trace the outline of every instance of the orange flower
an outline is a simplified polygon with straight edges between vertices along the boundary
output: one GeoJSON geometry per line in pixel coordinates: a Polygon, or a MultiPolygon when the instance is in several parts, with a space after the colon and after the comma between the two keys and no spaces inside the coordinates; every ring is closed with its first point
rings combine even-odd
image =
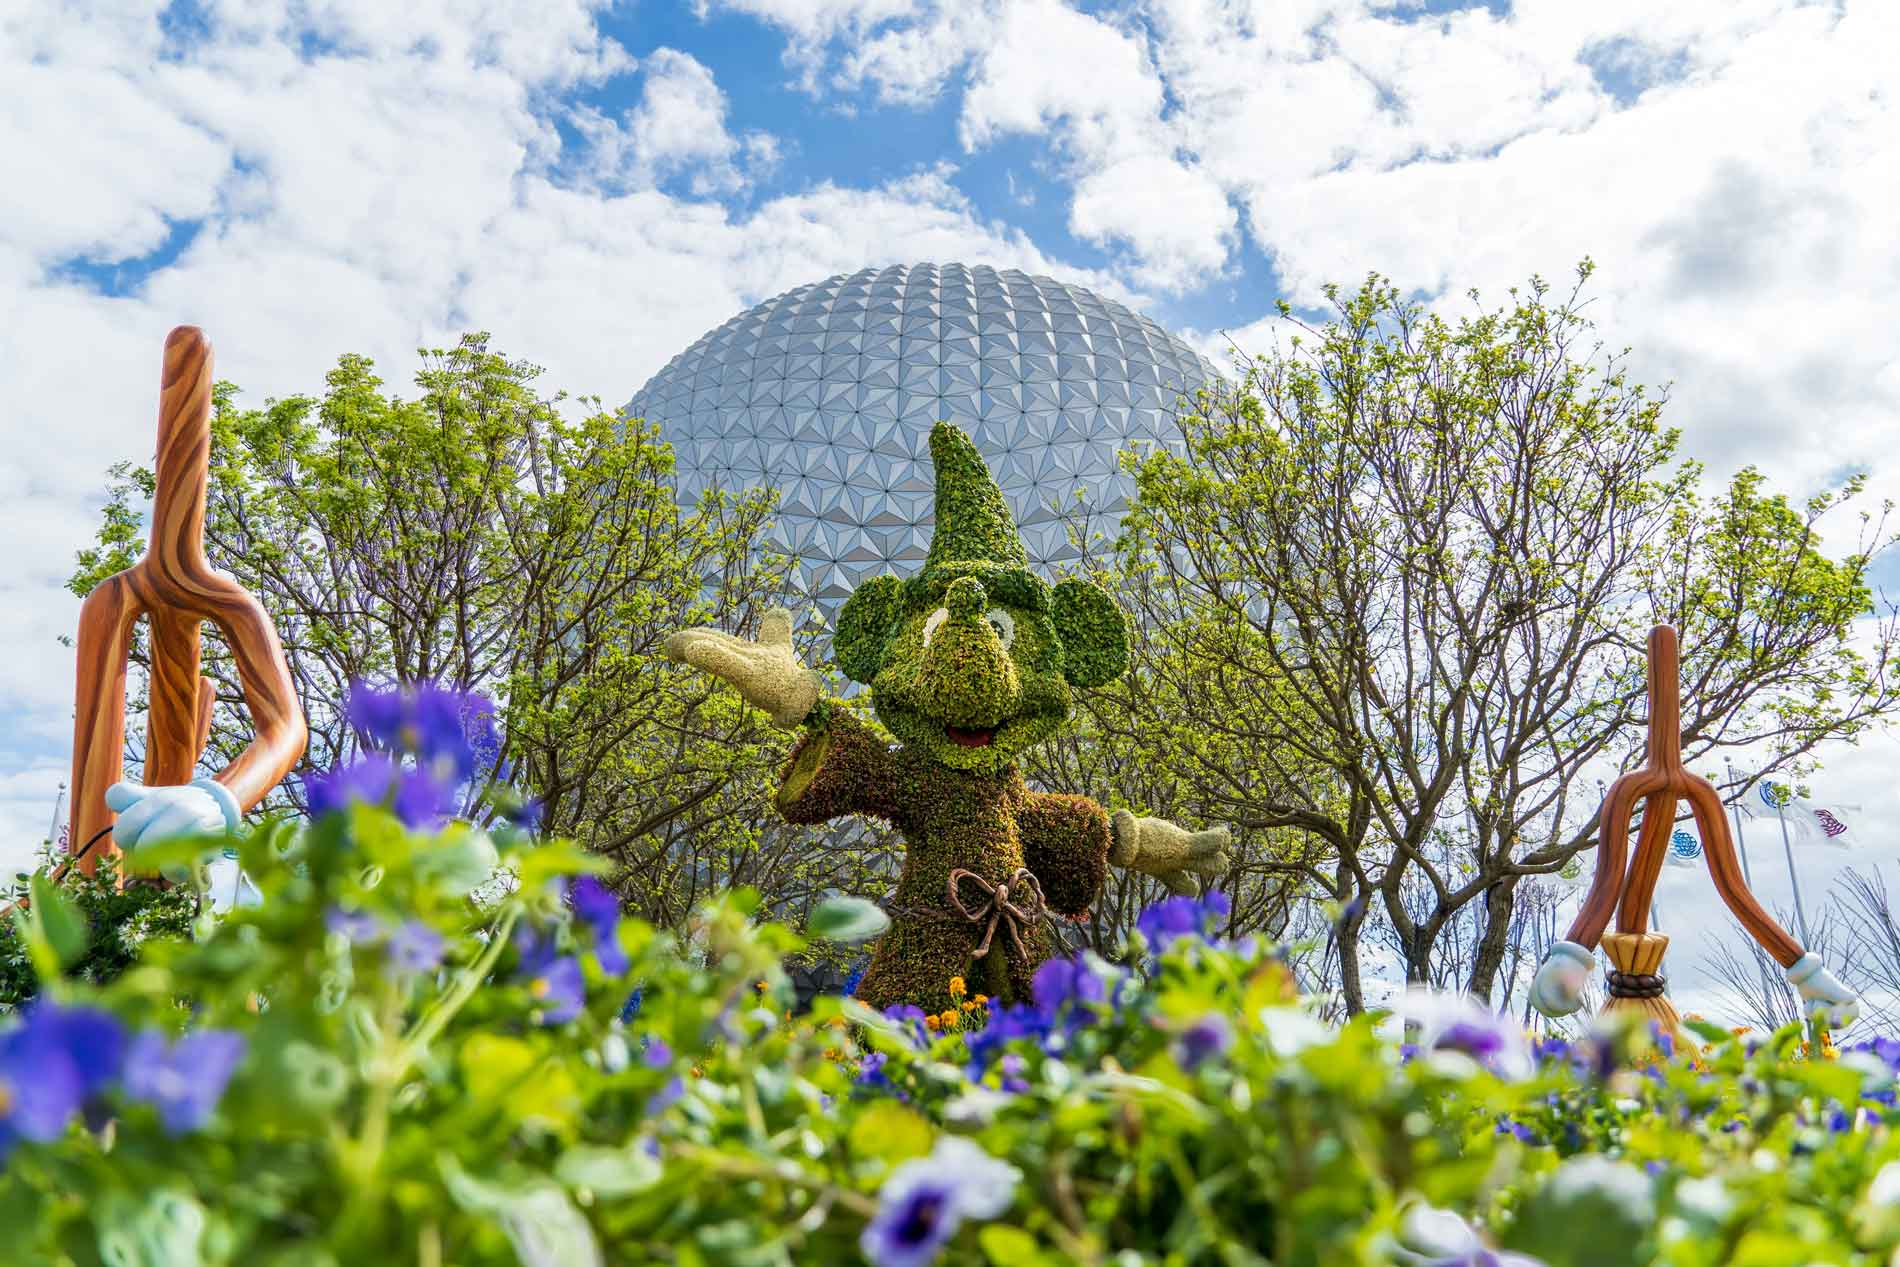
{"type": "Polygon", "coordinates": [[[962,998],[966,992],[966,985],[962,976],[953,976],[949,981],[948,987],[950,995],[954,998],[962,998]]]}
{"type": "Polygon", "coordinates": [[[932,1014],[925,1017],[925,1023],[930,1030],[938,1030],[941,1026],[941,1019],[936,1015],[932,1014]]]}
{"type": "Polygon", "coordinates": [[[988,997],[984,994],[978,993],[973,996],[973,1002],[980,1005],[987,1005],[988,1001],[988,997]]]}

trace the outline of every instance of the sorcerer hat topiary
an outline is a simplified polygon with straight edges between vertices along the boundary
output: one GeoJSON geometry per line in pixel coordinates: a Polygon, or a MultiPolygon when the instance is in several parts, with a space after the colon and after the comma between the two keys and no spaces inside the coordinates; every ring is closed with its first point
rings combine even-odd
{"type": "Polygon", "coordinates": [[[935,525],[925,570],[956,564],[988,563],[1026,571],[1028,560],[1010,509],[971,438],[949,423],[938,421],[930,433],[930,446],[935,472],[935,525]]]}

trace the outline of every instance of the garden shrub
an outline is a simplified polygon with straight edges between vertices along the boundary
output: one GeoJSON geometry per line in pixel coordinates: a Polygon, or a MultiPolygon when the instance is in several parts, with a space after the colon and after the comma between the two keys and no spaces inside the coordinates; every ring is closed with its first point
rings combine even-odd
{"type": "MultiPolygon", "coordinates": [[[[404,822],[389,807],[412,772],[336,784],[334,809],[306,828],[269,824],[237,845],[263,900],[206,925],[195,940],[154,939],[112,980],[81,980],[72,899],[42,887],[17,932],[45,987],[0,1034],[0,1263],[321,1267],[382,1263],[738,1266],[871,1263],[879,1267],[1239,1267],[1393,1263],[1572,1265],[1884,1263],[1900,1240],[1900,1142],[1894,1137],[1897,1041],[1805,1059],[1797,1027],[1758,1039],[1699,1025],[1695,1052],[1623,1028],[1539,1043],[1474,1003],[1440,999],[1410,1004],[1412,1041],[1397,1043],[1378,1014],[1329,1027],[1299,997],[1278,947],[1214,941],[1224,900],[1176,898],[1148,910],[1121,966],[1088,955],[1043,963],[1025,1000],[1007,1005],[954,978],[936,1014],[821,996],[807,1017],[789,1018],[793,988],[781,965],[803,940],[755,917],[757,896],[742,891],[701,909],[682,938],[623,917],[584,851],[504,827],[491,837],[458,823],[404,822]]],[[[855,942],[883,926],[869,906],[842,899],[813,916],[813,934],[855,942]]],[[[219,843],[184,840],[133,853],[130,867],[174,866],[219,843]]]]}
{"type": "MultiPolygon", "coordinates": [[[[100,858],[94,872],[89,875],[75,867],[61,880],[61,891],[89,931],[85,952],[66,971],[71,979],[99,984],[111,981],[135,961],[145,943],[153,939],[188,938],[198,905],[195,894],[187,888],[142,884],[121,887],[117,859],[110,855],[100,858]]],[[[0,1009],[11,1010],[22,1006],[39,992],[39,979],[26,945],[10,921],[0,921],[0,1009]]],[[[18,883],[6,900],[16,904],[29,897],[29,886],[18,883]]],[[[54,864],[49,856],[43,870],[54,864]]]]}

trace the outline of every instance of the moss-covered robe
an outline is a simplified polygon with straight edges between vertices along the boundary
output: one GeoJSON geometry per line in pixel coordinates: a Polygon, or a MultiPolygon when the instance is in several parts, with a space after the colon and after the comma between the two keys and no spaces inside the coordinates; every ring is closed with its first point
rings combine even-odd
{"type": "MultiPolygon", "coordinates": [[[[1101,806],[1086,798],[1030,791],[1013,765],[999,772],[957,771],[905,748],[888,749],[863,722],[841,707],[831,707],[826,721],[803,740],[787,762],[776,804],[787,822],[810,825],[853,814],[880,819],[902,831],[909,849],[892,907],[892,922],[857,990],[857,998],[876,1009],[910,1003],[934,1015],[955,1005],[947,985],[952,977],[963,976],[969,991],[1007,1000],[1028,998],[1033,970],[1052,952],[1046,926],[1024,930],[1025,953],[1018,954],[1006,928],[999,922],[984,960],[972,960],[985,928],[964,918],[948,900],[948,879],[952,870],[964,867],[995,887],[1025,866],[1036,876],[1049,909],[1059,915],[1080,915],[1095,900],[1105,878],[1111,839],[1110,817],[1101,806]]],[[[979,885],[966,878],[958,889],[964,905],[974,912],[987,900],[979,885]]]]}

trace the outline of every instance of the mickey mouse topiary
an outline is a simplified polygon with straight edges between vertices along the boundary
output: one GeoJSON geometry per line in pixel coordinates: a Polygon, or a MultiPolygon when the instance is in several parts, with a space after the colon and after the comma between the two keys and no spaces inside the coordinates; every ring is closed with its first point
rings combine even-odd
{"type": "Polygon", "coordinates": [[[833,643],[837,665],[852,680],[869,685],[876,714],[900,745],[891,750],[848,710],[820,698],[818,678],[792,655],[790,614],[768,613],[756,643],[707,630],[676,632],[665,643],[668,656],[719,676],[781,725],[808,731],[785,767],[775,805],[790,823],[816,823],[854,814],[881,819],[901,829],[909,848],[891,909],[893,919],[857,989],[857,997],[877,1008],[909,1003],[934,1013],[954,1005],[947,984],[955,976],[1002,1002],[1028,997],[1033,970],[1052,952],[1045,916],[1083,914],[1099,894],[1109,863],[1159,876],[1176,892],[1189,893],[1227,868],[1227,829],[1191,833],[1164,820],[1108,811],[1091,799],[1029,791],[1015,764],[1023,751],[1055,734],[1071,715],[1072,688],[1100,686],[1119,677],[1127,665],[1127,624],[1112,598],[1098,586],[1071,578],[1052,587],[1033,574],[1002,495],[967,435],[939,422],[929,437],[936,478],[936,526],[924,569],[907,579],[881,576],[861,584],[841,610],[833,643]]]}

